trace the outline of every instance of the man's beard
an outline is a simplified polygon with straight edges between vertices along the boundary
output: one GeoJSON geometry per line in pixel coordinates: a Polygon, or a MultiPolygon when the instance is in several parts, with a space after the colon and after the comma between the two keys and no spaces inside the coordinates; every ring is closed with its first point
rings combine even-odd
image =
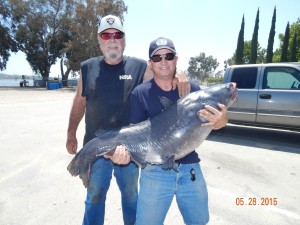
{"type": "MultiPolygon", "coordinates": [[[[120,51],[116,51],[118,52],[108,52],[108,57],[111,59],[117,59],[121,57],[122,56],[122,52],[120,51]]],[[[109,42],[108,47],[118,47],[120,46],[116,43],[110,43],[109,42]]]]}
{"type": "Polygon", "coordinates": [[[109,58],[112,59],[116,59],[121,57],[122,56],[121,52],[116,52],[118,53],[114,52],[109,52],[111,53],[108,53],[109,58]]]}

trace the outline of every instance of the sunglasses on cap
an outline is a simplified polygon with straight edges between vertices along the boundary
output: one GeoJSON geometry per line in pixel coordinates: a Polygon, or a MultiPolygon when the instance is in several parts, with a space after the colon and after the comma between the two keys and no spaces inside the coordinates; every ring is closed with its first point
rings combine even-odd
{"type": "Polygon", "coordinates": [[[165,53],[167,54],[162,54],[158,55],[160,54],[154,55],[152,56],[151,59],[153,62],[159,62],[163,59],[161,58],[165,58],[165,60],[170,61],[174,59],[175,57],[175,53],[165,53]]]}
{"type": "Polygon", "coordinates": [[[115,39],[122,39],[124,37],[124,33],[122,32],[117,32],[113,33],[101,33],[100,36],[103,40],[108,40],[112,38],[113,37],[115,39]]]}

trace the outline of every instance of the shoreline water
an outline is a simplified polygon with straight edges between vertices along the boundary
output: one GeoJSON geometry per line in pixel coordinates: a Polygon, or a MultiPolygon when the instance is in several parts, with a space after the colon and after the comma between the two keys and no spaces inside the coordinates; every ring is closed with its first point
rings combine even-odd
{"type": "MultiPolygon", "coordinates": [[[[22,82],[25,80],[23,79],[0,79],[0,87],[20,87],[20,82],[22,82]]],[[[28,82],[27,86],[34,86],[34,80],[30,80],[24,79],[28,82]]]]}
{"type": "MultiPolygon", "coordinates": [[[[26,87],[41,87],[42,85],[42,80],[26,79],[0,79],[0,88],[3,87],[24,87],[24,81],[26,81],[26,87]]],[[[68,86],[76,86],[78,81],[77,79],[70,79],[66,82],[68,82],[68,86]]],[[[53,80],[49,80],[49,82],[56,82],[53,80]]]]}

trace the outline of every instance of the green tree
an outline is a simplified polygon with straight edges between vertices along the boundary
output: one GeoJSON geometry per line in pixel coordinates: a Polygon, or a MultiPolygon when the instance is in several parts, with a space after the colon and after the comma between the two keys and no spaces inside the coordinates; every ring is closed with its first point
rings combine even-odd
{"type": "Polygon", "coordinates": [[[3,4],[0,5],[0,70],[5,70],[6,68],[7,63],[10,56],[10,52],[17,52],[16,45],[16,43],[11,38],[9,34],[9,30],[5,25],[5,23],[7,23],[10,16],[9,11],[7,6],[7,2],[4,1],[3,4]]]}
{"type": "Polygon", "coordinates": [[[285,33],[282,47],[280,62],[288,62],[288,54],[289,38],[290,38],[289,31],[290,31],[289,22],[287,24],[285,33]]]}
{"type": "Polygon", "coordinates": [[[245,24],[244,19],[244,14],[243,16],[241,26],[238,38],[237,47],[235,54],[235,63],[238,65],[243,63],[243,59],[244,45],[244,28],[245,24]]]}
{"type": "Polygon", "coordinates": [[[251,46],[252,48],[251,40],[247,41],[245,41],[244,44],[244,51],[243,62],[244,64],[248,64],[250,63],[251,55],[251,46]]]}
{"type": "Polygon", "coordinates": [[[251,53],[250,62],[251,64],[255,64],[257,63],[257,59],[258,43],[258,38],[259,22],[259,10],[258,8],[257,13],[255,23],[252,39],[251,44],[251,53]]]}
{"type": "Polygon", "coordinates": [[[273,53],[273,49],[275,33],[276,16],[276,7],[274,7],[273,15],[272,20],[269,36],[268,41],[267,51],[266,62],[268,63],[272,63],[273,53]]]}
{"type": "Polygon", "coordinates": [[[293,39],[291,50],[291,55],[290,59],[292,59],[289,61],[293,62],[297,62],[297,34],[294,34],[293,39]]]}
{"type": "Polygon", "coordinates": [[[276,63],[280,62],[281,55],[283,42],[284,38],[284,34],[280,33],[279,33],[278,37],[280,44],[279,42],[279,47],[275,49],[275,51],[273,53],[273,57],[272,62],[276,63]]]}
{"type": "MultiPolygon", "coordinates": [[[[287,46],[288,46],[287,55],[287,61],[291,59],[292,49],[294,44],[293,43],[294,39],[294,35],[296,35],[296,60],[298,61],[300,58],[300,18],[298,18],[296,22],[291,25],[289,29],[289,38],[287,46]]],[[[273,58],[273,62],[281,62],[281,59],[282,51],[285,39],[285,35],[282,33],[281,32],[278,36],[280,43],[279,48],[277,48],[274,52],[273,58]]]]}
{"type": "Polygon", "coordinates": [[[259,43],[258,46],[257,59],[257,63],[266,63],[266,58],[267,50],[264,48],[260,47],[259,43]]]}
{"type": "Polygon", "coordinates": [[[289,44],[290,48],[289,55],[292,62],[296,62],[300,60],[300,18],[298,18],[296,23],[293,23],[290,27],[290,35],[289,44]]]}
{"type": "Polygon", "coordinates": [[[26,58],[34,72],[41,75],[44,80],[48,80],[51,66],[56,62],[57,58],[61,55],[64,45],[71,37],[68,27],[69,17],[73,15],[72,6],[72,1],[66,0],[53,0],[49,1],[41,0],[3,0],[7,7],[9,17],[4,24],[11,38],[17,45],[17,50],[25,53],[26,58]]]}
{"type": "Polygon", "coordinates": [[[219,65],[218,61],[214,58],[211,56],[206,57],[205,52],[204,54],[203,52],[198,55],[200,56],[192,57],[190,58],[189,63],[188,71],[189,75],[190,78],[195,79],[200,81],[200,84],[202,84],[205,79],[211,76],[213,76],[213,74],[215,70],[219,65]]]}
{"type": "MultiPolygon", "coordinates": [[[[243,53],[242,64],[248,64],[250,63],[251,51],[251,47],[252,45],[250,40],[248,41],[244,41],[244,51],[243,53]]],[[[257,53],[257,63],[263,63],[265,62],[266,54],[266,49],[262,48],[258,42],[257,53]]],[[[235,63],[234,59],[236,58],[235,53],[234,54],[231,58],[227,59],[224,63],[226,67],[229,65],[234,65],[235,63]]]]}
{"type": "Polygon", "coordinates": [[[10,56],[10,52],[17,52],[15,43],[10,37],[8,33],[7,29],[0,24],[0,62],[0,70],[5,70],[6,68],[7,63],[10,56]]]}

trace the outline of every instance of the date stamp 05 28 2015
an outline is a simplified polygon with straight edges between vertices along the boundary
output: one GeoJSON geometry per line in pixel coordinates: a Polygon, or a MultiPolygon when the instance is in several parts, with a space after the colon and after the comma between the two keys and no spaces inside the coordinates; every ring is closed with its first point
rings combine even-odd
{"type": "Polygon", "coordinates": [[[262,198],[253,197],[243,198],[241,197],[239,198],[240,197],[236,198],[235,202],[237,206],[274,206],[278,204],[278,199],[275,197],[260,197],[262,198]]]}

